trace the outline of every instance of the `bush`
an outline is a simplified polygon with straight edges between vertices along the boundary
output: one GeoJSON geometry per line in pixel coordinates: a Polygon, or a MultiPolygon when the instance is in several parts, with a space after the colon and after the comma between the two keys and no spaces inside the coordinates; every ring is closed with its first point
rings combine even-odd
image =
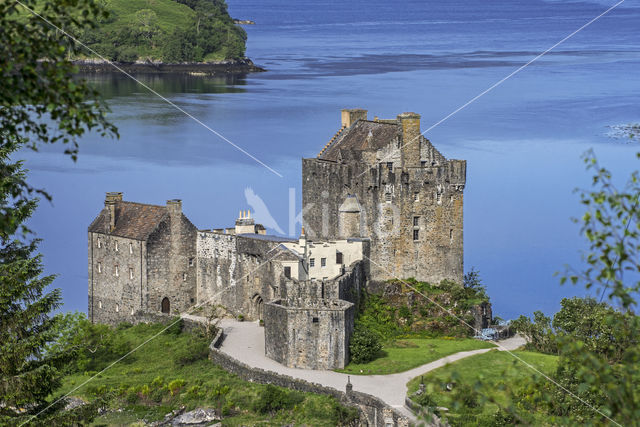
{"type": "Polygon", "coordinates": [[[206,340],[194,336],[194,338],[187,346],[180,348],[180,350],[175,352],[173,357],[174,363],[177,367],[182,367],[207,358],[209,354],[209,346],[206,340]]]}
{"type": "Polygon", "coordinates": [[[267,414],[276,412],[282,409],[288,409],[303,401],[304,399],[301,394],[294,392],[288,392],[272,385],[267,385],[259,395],[254,403],[253,408],[256,412],[263,414],[267,414]]]}
{"type": "Polygon", "coordinates": [[[172,396],[174,396],[179,393],[186,383],[186,381],[182,379],[177,379],[172,381],[168,383],[168,388],[172,396]]]}
{"type": "Polygon", "coordinates": [[[351,362],[358,364],[362,363],[366,363],[374,360],[382,348],[379,337],[376,333],[364,328],[357,328],[351,338],[350,349],[351,362]]]}

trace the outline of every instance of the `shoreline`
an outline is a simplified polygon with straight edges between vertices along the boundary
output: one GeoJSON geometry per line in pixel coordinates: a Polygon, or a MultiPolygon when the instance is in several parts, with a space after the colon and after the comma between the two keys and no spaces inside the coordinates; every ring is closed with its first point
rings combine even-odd
{"type": "Polygon", "coordinates": [[[92,72],[97,73],[118,71],[111,63],[116,65],[124,71],[132,73],[182,73],[196,75],[244,74],[258,72],[265,72],[267,70],[254,64],[249,58],[239,60],[227,60],[218,62],[198,63],[172,63],[152,62],[148,61],[144,62],[109,62],[98,59],[88,59],[71,61],[78,67],[78,72],[85,73],[92,72]]]}

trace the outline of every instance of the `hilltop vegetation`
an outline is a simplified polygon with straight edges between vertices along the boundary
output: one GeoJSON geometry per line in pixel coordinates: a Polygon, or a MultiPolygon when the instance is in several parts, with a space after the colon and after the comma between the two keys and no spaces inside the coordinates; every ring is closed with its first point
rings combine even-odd
{"type": "MultiPolygon", "coordinates": [[[[109,60],[125,62],[140,60],[159,61],[167,63],[196,62],[205,62],[244,58],[246,35],[243,29],[235,25],[227,10],[227,6],[224,0],[106,0],[102,3],[108,12],[108,17],[99,19],[96,28],[85,30],[80,38],[84,43],[109,60]]],[[[93,57],[91,53],[87,52],[87,57],[93,57]]]]}

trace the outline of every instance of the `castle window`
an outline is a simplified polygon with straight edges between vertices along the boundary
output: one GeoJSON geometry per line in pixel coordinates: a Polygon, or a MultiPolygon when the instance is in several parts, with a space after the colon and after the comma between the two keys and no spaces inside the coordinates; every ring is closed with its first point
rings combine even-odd
{"type": "Polygon", "coordinates": [[[336,255],[336,264],[343,264],[343,254],[341,252],[337,252],[336,255]]]}
{"type": "Polygon", "coordinates": [[[98,308],[101,309],[102,309],[102,301],[99,301],[98,304],[98,308]]]}
{"type": "Polygon", "coordinates": [[[285,266],[284,269],[284,273],[285,277],[290,279],[291,277],[291,267],[289,266],[285,266]]]}
{"type": "Polygon", "coordinates": [[[437,193],[436,198],[437,203],[440,204],[441,204],[442,200],[442,193],[437,193]]]}
{"type": "Polygon", "coordinates": [[[132,279],[134,278],[134,272],[133,268],[129,268],[129,278],[132,279]]]}
{"type": "Polygon", "coordinates": [[[419,192],[414,192],[413,200],[415,201],[419,201],[419,192]]]}
{"type": "Polygon", "coordinates": [[[186,281],[187,279],[187,273],[185,273],[187,272],[183,273],[183,281],[186,281]]]}
{"type": "Polygon", "coordinates": [[[315,258],[310,258],[309,263],[310,267],[314,267],[315,265],[315,258]]]}
{"type": "Polygon", "coordinates": [[[100,248],[102,247],[102,242],[100,238],[98,238],[97,241],[97,247],[100,248]]]}
{"type": "Polygon", "coordinates": [[[427,163],[426,161],[421,161],[420,164],[421,162],[421,167],[426,167],[427,163]]]}
{"type": "Polygon", "coordinates": [[[414,229],[413,232],[413,240],[415,241],[419,240],[419,231],[418,229],[414,229]]]}
{"type": "Polygon", "coordinates": [[[115,265],[115,276],[119,276],[119,266],[117,265],[115,265]]]}
{"type": "Polygon", "coordinates": [[[194,258],[189,258],[189,261],[188,262],[190,267],[194,266],[194,258]]]}
{"type": "Polygon", "coordinates": [[[453,229],[450,229],[450,234],[449,236],[451,242],[453,239],[453,229]]]}
{"type": "Polygon", "coordinates": [[[385,201],[390,203],[392,200],[392,198],[391,193],[385,193],[385,201]]]}
{"type": "Polygon", "coordinates": [[[116,252],[119,251],[118,242],[119,241],[115,240],[115,250],[116,252]]]}
{"type": "Polygon", "coordinates": [[[312,323],[319,323],[319,318],[317,317],[313,317],[312,319],[312,323]]]}
{"type": "Polygon", "coordinates": [[[387,161],[386,166],[389,171],[393,171],[393,162],[388,162],[387,161]]]}
{"type": "Polygon", "coordinates": [[[129,243],[129,253],[132,254],[133,254],[133,244],[131,243],[129,243]]]}
{"type": "Polygon", "coordinates": [[[321,258],[321,267],[325,267],[326,265],[326,258],[321,258]]]}
{"type": "Polygon", "coordinates": [[[102,266],[101,262],[98,262],[97,265],[97,269],[98,273],[102,273],[102,266]]]}
{"type": "Polygon", "coordinates": [[[116,304],[115,307],[115,311],[118,312],[119,312],[119,304],[116,304]]]}
{"type": "Polygon", "coordinates": [[[418,227],[419,225],[419,218],[418,216],[414,216],[413,219],[413,225],[414,227],[418,227]]]}

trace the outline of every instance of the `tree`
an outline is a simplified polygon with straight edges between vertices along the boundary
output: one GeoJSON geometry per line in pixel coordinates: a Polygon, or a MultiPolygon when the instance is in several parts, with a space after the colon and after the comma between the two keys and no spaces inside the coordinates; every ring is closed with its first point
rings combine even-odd
{"type": "Polygon", "coordinates": [[[352,362],[357,364],[364,363],[374,360],[382,348],[379,337],[375,332],[363,327],[358,327],[351,338],[350,347],[350,357],[352,362]]]}
{"type": "MultiPolygon", "coordinates": [[[[31,14],[15,1],[0,2],[0,143],[4,146],[22,144],[34,150],[43,144],[61,143],[66,147],[64,152],[76,160],[78,151],[78,138],[89,131],[95,131],[103,135],[117,136],[117,130],[106,118],[107,106],[99,100],[99,94],[85,82],[74,77],[75,67],[69,59],[78,49],[72,40],[42,19],[31,14]]],[[[24,4],[32,8],[37,7],[38,13],[56,27],[72,33],[94,26],[96,18],[106,15],[95,0],[23,0],[24,4]]],[[[10,189],[2,189],[10,192],[12,199],[24,204],[28,204],[30,195],[35,191],[25,180],[14,177],[10,189]]],[[[13,234],[12,214],[4,203],[0,208],[0,234],[7,236],[13,234]]],[[[13,171],[4,169],[10,165],[5,164],[0,172],[1,177],[10,177],[13,171]]],[[[37,190],[47,198],[45,190],[37,190]]]]}
{"type": "Polygon", "coordinates": [[[48,289],[55,276],[42,276],[42,259],[36,252],[39,241],[29,238],[25,222],[36,208],[37,202],[34,192],[49,197],[44,189],[36,190],[27,181],[22,162],[10,159],[23,145],[36,151],[42,144],[63,143],[66,153],[75,161],[78,150],[77,139],[91,129],[105,135],[117,135],[116,129],[106,118],[107,107],[99,100],[98,94],[84,82],[74,77],[75,66],[68,59],[77,48],[62,31],[73,32],[92,26],[94,20],[103,13],[95,1],[71,0],[24,0],[24,5],[37,8],[42,18],[33,15],[17,2],[0,2],[0,425],[29,422],[36,414],[40,423],[70,424],[89,419],[95,405],[85,405],[77,411],[59,412],[65,401],[50,405],[46,401],[59,386],[61,374],[57,367],[64,355],[47,348],[59,335],[59,318],[50,313],[61,305],[60,289],[48,289]]]}

